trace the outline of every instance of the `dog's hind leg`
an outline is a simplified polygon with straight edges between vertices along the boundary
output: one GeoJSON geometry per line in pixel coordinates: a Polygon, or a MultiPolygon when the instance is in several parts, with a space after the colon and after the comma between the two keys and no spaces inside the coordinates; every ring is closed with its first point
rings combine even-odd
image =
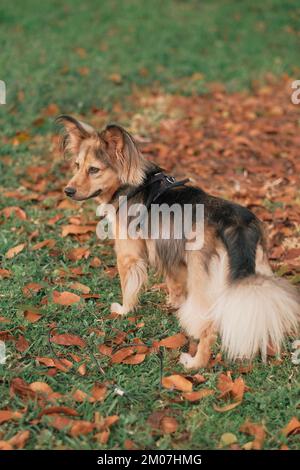
{"type": "Polygon", "coordinates": [[[168,300],[168,304],[174,308],[179,308],[182,304],[186,298],[187,292],[187,269],[185,264],[181,263],[181,264],[174,268],[174,270],[166,275],[166,280],[167,286],[169,293],[168,300]]]}
{"type": "Polygon", "coordinates": [[[140,290],[147,280],[147,265],[144,255],[144,246],[140,240],[119,240],[116,242],[117,264],[121,282],[123,304],[115,303],[111,304],[111,311],[120,315],[124,315],[133,310],[138,301],[138,295],[140,290]]]}
{"type": "Polygon", "coordinates": [[[206,367],[209,361],[211,354],[211,349],[217,338],[217,334],[212,327],[208,327],[201,335],[198,345],[196,353],[194,357],[187,353],[182,353],[180,357],[180,363],[187,369],[193,369],[202,368],[206,367]]]}

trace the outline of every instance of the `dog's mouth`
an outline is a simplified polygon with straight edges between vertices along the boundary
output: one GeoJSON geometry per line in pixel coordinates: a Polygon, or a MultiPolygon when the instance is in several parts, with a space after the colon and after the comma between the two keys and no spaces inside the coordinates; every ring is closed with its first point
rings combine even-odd
{"type": "Polygon", "coordinates": [[[98,190],[91,194],[91,195],[84,197],[78,197],[77,198],[76,193],[73,195],[66,195],[70,198],[77,201],[84,201],[89,199],[94,198],[98,196],[102,193],[102,189],[98,189],[98,190]]]}

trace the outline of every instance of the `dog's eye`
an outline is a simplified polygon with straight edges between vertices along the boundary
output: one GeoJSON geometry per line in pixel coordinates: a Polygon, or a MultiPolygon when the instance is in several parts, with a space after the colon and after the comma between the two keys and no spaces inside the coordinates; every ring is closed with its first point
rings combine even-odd
{"type": "Polygon", "coordinates": [[[89,170],[89,174],[95,174],[99,172],[99,168],[95,167],[90,167],[89,170]]]}

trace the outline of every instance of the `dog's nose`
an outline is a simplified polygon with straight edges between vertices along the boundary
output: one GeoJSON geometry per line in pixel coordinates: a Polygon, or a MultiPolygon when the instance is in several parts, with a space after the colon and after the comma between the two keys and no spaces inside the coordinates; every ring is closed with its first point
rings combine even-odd
{"type": "Polygon", "coordinates": [[[72,187],[66,187],[64,190],[65,194],[70,197],[74,196],[76,192],[76,189],[72,187]]]}

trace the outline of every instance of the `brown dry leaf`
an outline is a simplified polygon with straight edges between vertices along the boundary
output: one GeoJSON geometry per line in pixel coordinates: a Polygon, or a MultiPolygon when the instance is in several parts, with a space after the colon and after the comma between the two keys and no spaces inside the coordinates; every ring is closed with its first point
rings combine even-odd
{"type": "Polygon", "coordinates": [[[13,447],[6,441],[0,440],[0,449],[1,451],[6,450],[13,450],[13,447]]]}
{"type": "Polygon", "coordinates": [[[26,245],[27,244],[23,243],[9,249],[6,254],[6,258],[11,259],[17,255],[21,252],[22,252],[26,245]]]}
{"type": "Polygon", "coordinates": [[[101,258],[95,257],[91,260],[90,265],[91,267],[96,268],[100,267],[102,263],[100,259],[101,258]]]}
{"type": "Polygon", "coordinates": [[[77,371],[81,376],[85,376],[86,374],[86,364],[84,363],[82,364],[78,367],[77,371]]]}
{"type": "Polygon", "coordinates": [[[242,401],[245,390],[245,383],[242,377],[238,377],[240,378],[235,379],[233,383],[233,385],[231,391],[232,396],[235,401],[242,401]]]}
{"type": "Polygon", "coordinates": [[[240,402],[235,402],[221,407],[214,404],[213,407],[217,412],[225,412],[229,411],[233,409],[242,403],[240,402]]]}
{"type": "Polygon", "coordinates": [[[93,431],[95,427],[95,424],[88,421],[82,420],[77,420],[79,421],[74,421],[70,430],[69,433],[72,437],[80,436],[81,435],[85,435],[93,431]]]}
{"type": "Polygon", "coordinates": [[[10,270],[6,269],[0,269],[0,278],[7,278],[11,277],[12,273],[10,270]]]}
{"type": "Polygon", "coordinates": [[[88,394],[79,389],[77,389],[73,394],[72,396],[74,400],[81,403],[89,399],[90,398],[88,394]]]}
{"type": "Polygon", "coordinates": [[[244,393],[246,388],[245,383],[242,377],[239,377],[233,381],[231,377],[230,373],[226,374],[220,374],[218,378],[217,388],[221,391],[221,395],[217,398],[222,398],[230,396],[236,401],[242,401],[244,393]]]}
{"type": "Polygon", "coordinates": [[[127,450],[136,450],[137,448],[135,442],[130,439],[125,439],[124,444],[124,448],[127,450]]]}
{"type": "Polygon", "coordinates": [[[30,384],[29,385],[30,390],[31,390],[36,393],[40,393],[42,394],[49,395],[53,394],[53,390],[52,389],[47,383],[39,381],[37,381],[30,384]]]}
{"type": "Polygon", "coordinates": [[[78,416],[78,412],[75,410],[69,407],[63,406],[53,406],[44,409],[39,413],[38,418],[40,418],[44,415],[59,414],[63,414],[69,416],[78,416]]]}
{"type": "Polygon", "coordinates": [[[131,356],[125,358],[122,362],[123,364],[132,365],[137,365],[142,363],[145,359],[146,356],[147,355],[138,353],[131,356]]]}
{"type": "Polygon", "coordinates": [[[175,418],[168,416],[164,416],[161,421],[161,428],[164,434],[171,434],[177,431],[178,427],[178,423],[175,418]]]}
{"type": "Polygon", "coordinates": [[[24,336],[20,335],[17,340],[15,346],[17,350],[17,351],[22,352],[26,351],[29,347],[30,346],[28,342],[24,336]]]}
{"type": "Polygon", "coordinates": [[[112,353],[112,347],[110,347],[106,345],[103,343],[98,346],[98,349],[100,353],[106,356],[111,357],[112,353]]]}
{"type": "Polygon", "coordinates": [[[56,429],[59,430],[63,430],[67,427],[70,427],[74,422],[74,420],[66,416],[62,416],[58,414],[52,414],[54,415],[50,415],[48,419],[48,424],[52,426],[56,429]]]}
{"type": "Polygon", "coordinates": [[[254,450],[258,450],[262,449],[264,441],[266,436],[266,432],[263,425],[253,423],[249,421],[247,421],[240,427],[240,431],[249,435],[251,435],[255,437],[254,441],[252,441],[252,449],[254,450]]]}
{"type": "Polygon", "coordinates": [[[122,82],[122,76],[118,73],[113,73],[108,77],[110,81],[114,82],[116,84],[121,84],[122,82]]]}
{"type": "Polygon", "coordinates": [[[51,218],[47,221],[47,225],[50,225],[51,226],[55,224],[64,217],[63,216],[62,214],[56,214],[55,216],[51,218]]]}
{"type": "Polygon", "coordinates": [[[8,443],[12,446],[17,449],[23,449],[30,436],[30,432],[28,430],[24,430],[19,432],[14,436],[10,439],[9,438],[8,443]]]}
{"type": "Polygon", "coordinates": [[[33,310],[26,310],[23,312],[24,316],[25,319],[30,322],[33,323],[37,322],[43,316],[39,313],[38,313],[37,309],[33,310]]]}
{"type": "Polygon", "coordinates": [[[209,389],[200,389],[202,390],[191,392],[183,393],[183,398],[191,402],[197,401],[204,398],[204,397],[209,396],[214,394],[214,391],[209,389]]]}
{"type": "Polygon", "coordinates": [[[130,356],[134,353],[134,349],[133,349],[130,347],[125,347],[115,352],[111,357],[111,361],[113,364],[122,363],[124,359],[130,356]]]}
{"type": "Polygon", "coordinates": [[[18,412],[19,411],[5,410],[0,410],[0,424],[10,420],[16,420],[21,418],[22,417],[22,413],[18,412]]]}
{"type": "Polygon", "coordinates": [[[65,237],[69,235],[80,235],[95,231],[95,226],[93,225],[81,226],[73,224],[68,224],[70,225],[63,226],[62,229],[62,237],[65,237]]]}
{"type": "Polygon", "coordinates": [[[13,396],[17,395],[21,397],[21,399],[27,400],[29,399],[33,399],[36,397],[36,393],[32,390],[30,388],[28,384],[22,379],[17,377],[17,378],[12,379],[10,386],[10,395],[13,396]]]}
{"type": "Polygon", "coordinates": [[[182,347],[185,343],[186,345],[187,340],[184,334],[180,333],[174,335],[163,339],[159,341],[159,346],[163,346],[167,348],[174,349],[176,349],[182,347]]]}
{"type": "Polygon", "coordinates": [[[101,384],[95,383],[91,391],[92,399],[93,397],[94,401],[100,401],[100,402],[104,400],[106,396],[107,391],[107,387],[106,386],[101,384]]]}
{"type": "Polygon", "coordinates": [[[12,214],[18,218],[22,220],[26,220],[27,218],[25,211],[19,207],[15,206],[10,206],[12,207],[7,207],[0,211],[0,214],[2,214],[7,218],[9,218],[12,214]]]}
{"type": "Polygon", "coordinates": [[[173,390],[177,390],[185,392],[191,392],[193,387],[192,382],[191,382],[182,376],[180,375],[175,374],[167,377],[163,377],[162,382],[163,387],[173,390]]]}
{"type": "Polygon", "coordinates": [[[109,429],[108,429],[101,432],[97,433],[94,435],[94,439],[98,441],[99,443],[103,445],[107,444],[110,434],[110,433],[109,429]]]}
{"type": "Polygon", "coordinates": [[[53,302],[60,305],[67,306],[72,305],[79,302],[81,299],[78,295],[71,292],[65,291],[61,292],[57,291],[53,291],[53,302]]]}
{"type": "Polygon", "coordinates": [[[85,341],[78,336],[77,335],[69,334],[59,334],[57,335],[53,335],[50,340],[53,343],[65,346],[77,346],[81,348],[85,347],[86,345],[85,341]]]}
{"type": "Polygon", "coordinates": [[[300,433],[300,422],[298,418],[294,416],[295,417],[292,417],[288,424],[281,430],[283,431],[281,431],[284,436],[288,436],[291,434],[296,434],[300,433]]]}
{"type": "Polygon", "coordinates": [[[87,259],[88,258],[90,254],[90,250],[88,248],[84,247],[80,247],[72,249],[67,253],[67,255],[68,259],[72,261],[77,261],[82,259],[83,258],[87,259]]]}
{"type": "Polygon", "coordinates": [[[34,245],[31,249],[32,251],[36,251],[45,247],[52,248],[55,246],[56,242],[54,239],[48,239],[34,245]]]}
{"type": "Polygon", "coordinates": [[[75,290],[77,290],[85,294],[89,294],[91,290],[89,287],[79,282],[75,282],[71,284],[70,287],[71,288],[75,290]]]}
{"type": "Polygon", "coordinates": [[[43,289],[43,286],[41,284],[33,282],[31,282],[24,286],[23,290],[22,290],[24,295],[27,297],[31,297],[35,294],[39,292],[43,289]]]}

